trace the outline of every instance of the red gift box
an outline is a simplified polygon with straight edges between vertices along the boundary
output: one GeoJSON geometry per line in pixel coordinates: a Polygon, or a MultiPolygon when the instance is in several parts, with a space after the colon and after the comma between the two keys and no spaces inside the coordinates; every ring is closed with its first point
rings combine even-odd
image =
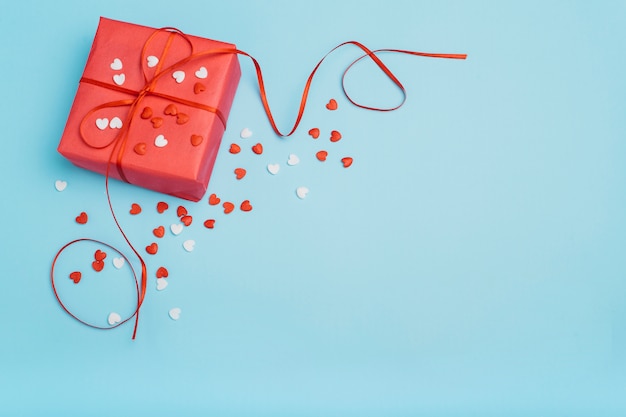
{"type": "Polygon", "coordinates": [[[172,28],[157,29],[108,19],[102,17],[57,151],[77,166],[143,187],[189,200],[198,201],[205,195],[209,180],[241,73],[237,57],[235,45],[188,35],[172,28]]]}

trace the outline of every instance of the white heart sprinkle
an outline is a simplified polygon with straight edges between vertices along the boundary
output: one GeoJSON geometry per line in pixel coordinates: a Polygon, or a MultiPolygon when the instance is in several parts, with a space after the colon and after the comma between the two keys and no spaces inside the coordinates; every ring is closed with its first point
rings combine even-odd
{"type": "Polygon", "coordinates": [[[151,68],[156,66],[157,65],[159,61],[158,57],[151,55],[147,57],[147,66],[151,68]]]}
{"type": "Polygon", "coordinates": [[[179,235],[182,231],[183,229],[183,225],[180,223],[173,223],[175,224],[171,224],[170,228],[171,232],[175,235],[179,235]]]}
{"type": "Polygon", "coordinates": [[[114,312],[111,312],[108,317],[108,321],[109,325],[113,326],[121,321],[121,317],[118,313],[114,312]]]}
{"type": "Polygon", "coordinates": [[[120,86],[124,84],[125,80],[125,74],[121,73],[122,74],[116,74],[113,76],[113,80],[115,83],[116,84],[120,86]]]}
{"type": "Polygon", "coordinates": [[[122,126],[122,120],[118,117],[117,116],[110,120],[109,127],[114,129],[115,128],[120,129],[122,126]]]}
{"type": "Polygon", "coordinates": [[[280,169],[280,165],[278,164],[268,164],[267,167],[268,172],[272,174],[272,175],[276,175],[279,171],[280,169]]]}
{"type": "Polygon", "coordinates": [[[298,156],[294,154],[290,154],[288,160],[287,159],[287,164],[291,166],[297,165],[300,161],[299,157],[298,156]]]}
{"type": "Polygon", "coordinates": [[[96,120],[96,125],[100,130],[104,130],[108,127],[109,123],[109,119],[107,118],[99,118],[97,119],[96,120]]]}
{"type": "Polygon", "coordinates": [[[116,257],[118,258],[113,258],[113,264],[115,268],[120,269],[124,266],[125,262],[125,259],[122,257],[116,257]]]}
{"type": "Polygon", "coordinates": [[[56,190],[60,192],[65,190],[65,189],[67,186],[67,182],[62,180],[56,180],[55,182],[55,186],[56,190]]]}
{"type": "Polygon", "coordinates": [[[183,244],[183,248],[188,252],[190,252],[194,250],[195,244],[196,243],[195,240],[189,239],[191,240],[186,240],[183,244]]]}
{"type": "Polygon", "coordinates": [[[172,76],[178,84],[182,83],[185,77],[185,72],[181,70],[180,70],[173,72],[172,76]]]}
{"type": "Polygon", "coordinates": [[[195,76],[200,79],[203,79],[207,77],[208,75],[208,73],[206,67],[202,66],[195,72],[195,76]]]}
{"type": "Polygon", "coordinates": [[[248,128],[244,128],[241,132],[240,134],[241,138],[248,138],[252,136],[253,132],[248,128]]]}
{"type": "Polygon", "coordinates": [[[110,68],[113,70],[118,71],[116,70],[121,70],[123,66],[122,63],[122,62],[119,58],[115,58],[111,64],[110,63],[110,68]]]}
{"type": "Polygon", "coordinates": [[[296,189],[296,194],[300,199],[304,199],[307,195],[309,193],[309,189],[307,187],[301,186],[296,189]]]}
{"type": "Polygon", "coordinates": [[[177,307],[169,310],[169,315],[172,320],[178,320],[180,317],[181,313],[181,309],[177,307]]]}
{"type": "Polygon", "coordinates": [[[156,288],[158,291],[162,291],[163,290],[168,286],[168,282],[167,279],[160,278],[156,280],[157,282],[156,288]]]}
{"type": "Polygon", "coordinates": [[[155,143],[154,141],[155,146],[160,147],[164,147],[168,144],[168,140],[161,134],[159,134],[155,139],[155,143]]]}

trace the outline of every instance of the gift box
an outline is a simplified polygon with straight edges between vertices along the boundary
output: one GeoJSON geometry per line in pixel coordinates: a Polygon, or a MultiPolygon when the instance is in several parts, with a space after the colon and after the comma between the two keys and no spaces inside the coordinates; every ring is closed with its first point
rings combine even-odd
{"type": "Polygon", "coordinates": [[[187,35],[173,28],[158,29],[101,18],[58,149],[61,154],[77,166],[136,185],[192,201],[198,201],[205,194],[229,114],[241,73],[234,45],[213,40],[187,35]]]}

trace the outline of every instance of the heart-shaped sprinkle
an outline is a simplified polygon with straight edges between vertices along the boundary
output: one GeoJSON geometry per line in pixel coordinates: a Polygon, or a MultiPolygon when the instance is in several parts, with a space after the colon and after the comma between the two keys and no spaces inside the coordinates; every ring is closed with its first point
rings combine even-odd
{"type": "Polygon", "coordinates": [[[308,133],[313,139],[315,139],[319,138],[320,133],[320,129],[318,128],[313,128],[309,130],[308,133]]]}
{"type": "Polygon", "coordinates": [[[170,229],[173,235],[178,235],[182,232],[183,228],[183,225],[179,223],[173,223],[175,224],[171,224],[170,229]]]}
{"type": "Polygon", "coordinates": [[[154,117],[151,119],[151,123],[153,127],[154,128],[158,128],[162,126],[164,122],[163,118],[159,117],[154,117]]]}
{"type": "Polygon", "coordinates": [[[206,228],[211,229],[213,229],[215,224],[215,219],[206,219],[203,224],[206,228]]]}
{"type": "Polygon", "coordinates": [[[203,83],[197,82],[194,85],[193,92],[194,90],[194,94],[199,94],[205,91],[206,89],[206,88],[203,83]]]}
{"type": "Polygon", "coordinates": [[[306,198],[307,194],[309,193],[309,189],[307,187],[301,186],[296,189],[296,194],[298,198],[302,199],[306,198]]]}
{"type": "Polygon", "coordinates": [[[145,107],[140,115],[141,118],[144,119],[148,119],[152,117],[153,113],[153,111],[151,107],[145,107]]]}
{"type": "Polygon", "coordinates": [[[276,175],[279,171],[280,169],[280,165],[278,164],[268,164],[267,167],[268,172],[272,174],[272,175],[276,175]]]}
{"type": "Polygon", "coordinates": [[[252,151],[256,154],[259,155],[263,153],[263,147],[261,143],[257,143],[252,147],[252,151]]]}
{"type": "Polygon", "coordinates": [[[173,308],[169,310],[169,317],[173,320],[177,320],[180,318],[181,314],[181,309],[179,308],[173,308]]]}
{"type": "Polygon", "coordinates": [[[181,70],[178,70],[172,73],[172,77],[175,79],[176,83],[181,84],[185,78],[185,72],[181,70]]]}
{"type": "Polygon", "coordinates": [[[206,67],[202,66],[195,72],[195,76],[200,79],[204,79],[207,78],[208,74],[206,67]]]}
{"type": "Polygon", "coordinates": [[[187,114],[183,113],[178,113],[176,123],[180,125],[185,124],[189,121],[189,117],[187,114]]]}
{"type": "Polygon", "coordinates": [[[232,154],[238,154],[241,150],[240,146],[234,143],[230,145],[229,152],[232,154]]]}
{"type": "Polygon", "coordinates": [[[169,207],[168,203],[162,201],[157,203],[157,212],[161,214],[166,211],[169,207]]]}
{"type": "Polygon", "coordinates": [[[96,260],[92,262],[92,266],[95,271],[98,272],[102,271],[104,267],[104,262],[100,260],[96,260]]]}
{"type": "Polygon", "coordinates": [[[159,60],[158,57],[151,55],[146,58],[147,60],[147,65],[149,68],[153,68],[154,67],[158,64],[159,60]]]}
{"type": "Polygon", "coordinates": [[[101,130],[105,130],[109,125],[109,119],[107,118],[97,118],[95,123],[96,123],[97,128],[101,130]]]}
{"type": "Polygon", "coordinates": [[[118,58],[115,58],[111,64],[110,63],[110,68],[113,70],[118,71],[116,70],[121,70],[123,67],[122,61],[118,58]]]}
{"type": "Polygon", "coordinates": [[[56,180],[55,183],[55,189],[60,192],[61,192],[65,190],[67,186],[67,182],[62,180],[56,180]]]}
{"type": "Polygon", "coordinates": [[[157,283],[156,288],[158,291],[162,291],[163,290],[167,287],[168,283],[168,281],[164,279],[157,279],[157,283]]]}
{"type": "Polygon", "coordinates": [[[114,312],[113,312],[111,313],[110,313],[107,320],[110,326],[111,325],[112,326],[116,324],[121,322],[121,317],[118,313],[114,312]]]}
{"type": "Polygon", "coordinates": [[[294,154],[290,154],[287,161],[287,164],[291,166],[297,165],[300,161],[299,157],[298,156],[294,154]]]}
{"type": "Polygon", "coordinates": [[[167,278],[169,274],[168,270],[164,267],[162,267],[162,266],[158,268],[156,272],[156,278],[158,279],[163,278],[167,278]]]}
{"type": "Polygon", "coordinates": [[[200,135],[192,134],[191,137],[191,142],[192,146],[199,146],[203,141],[203,137],[200,135]]]}
{"type": "Polygon", "coordinates": [[[227,214],[231,213],[234,209],[234,204],[230,202],[225,202],[223,203],[224,213],[227,214]]]}
{"type": "Polygon", "coordinates": [[[106,252],[104,252],[98,249],[98,250],[95,251],[94,255],[94,259],[96,260],[101,261],[105,259],[107,255],[106,252]]]}
{"type": "Polygon", "coordinates": [[[78,284],[80,281],[82,277],[82,275],[80,271],[76,271],[69,274],[69,278],[76,284],[78,284]]]}
{"type": "Polygon", "coordinates": [[[112,118],[109,124],[109,127],[113,129],[118,129],[122,128],[123,124],[121,119],[117,116],[112,118]]]}
{"type": "Polygon", "coordinates": [[[147,150],[147,146],[146,143],[140,142],[135,145],[133,149],[135,153],[136,153],[139,155],[145,155],[147,150]]]}
{"type": "Polygon", "coordinates": [[[130,211],[129,211],[131,215],[136,215],[140,213],[141,213],[142,210],[140,205],[136,203],[132,203],[130,211]]]}
{"type": "Polygon", "coordinates": [[[345,157],[341,159],[341,163],[342,162],[344,168],[347,168],[351,166],[353,162],[353,158],[351,157],[345,157]]]}
{"type": "Polygon", "coordinates": [[[146,251],[148,254],[155,255],[158,251],[158,247],[157,243],[154,242],[152,243],[146,247],[146,251]]]}
{"type": "Polygon", "coordinates": [[[209,197],[208,203],[211,205],[215,205],[219,204],[221,200],[220,199],[216,194],[211,194],[209,197]]]}
{"type": "Polygon", "coordinates": [[[249,200],[245,200],[241,203],[240,208],[241,210],[245,212],[247,212],[251,211],[253,207],[252,206],[249,200]]]}
{"type": "Polygon", "coordinates": [[[331,133],[330,140],[331,142],[335,142],[339,141],[342,137],[341,133],[339,131],[335,130],[334,129],[331,133]]]}
{"type": "Polygon", "coordinates": [[[335,99],[330,99],[326,106],[327,109],[333,111],[331,110],[336,110],[338,107],[337,103],[335,99]]]}
{"type": "Polygon", "coordinates": [[[246,170],[242,168],[236,168],[234,171],[235,174],[237,179],[240,180],[246,175],[246,170]]]}
{"type": "Polygon", "coordinates": [[[184,206],[180,205],[182,206],[178,206],[177,211],[177,216],[180,217],[187,215],[188,213],[187,209],[184,206]]]}
{"type": "Polygon", "coordinates": [[[163,238],[165,233],[165,229],[164,226],[161,225],[154,229],[153,230],[153,235],[158,238],[163,238]]]}
{"type": "Polygon", "coordinates": [[[176,105],[172,103],[170,103],[165,107],[164,112],[165,115],[176,115],[178,112],[176,105]]]}
{"type": "Polygon", "coordinates": [[[191,217],[193,216],[187,215],[180,217],[181,222],[186,226],[190,226],[192,222],[193,218],[191,217]]]}
{"type": "Polygon", "coordinates": [[[158,147],[164,147],[168,144],[168,140],[161,134],[159,134],[155,139],[154,145],[158,147]]]}
{"type": "Polygon", "coordinates": [[[76,222],[80,224],[86,224],[88,220],[88,216],[85,212],[81,212],[75,219],[76,222]]]}
{"type": "Polygon", "coordinates": [[[191,252],[194,250],[196,242],[195,241],[195,240],[190,239],[183,242],[183,247],[187,252],[191,252]]]}
{"type": "Polygon", "coordinates": [[[120,269],[124,266],[125,262],[125,259],[122,257],[115,257],[117,258],[113,258],[113,264],[116,269],[120,269]]]}
{"type": "Polygon", "coordinates": [[[324,150],[321,150],[316,153],[316,158],[320,161],[326,161],[328,154],[328,152],[324,150]]]}
{"type": "Polygon", "coordinates": [[[113,80],[116,85],[120,86],[124,84],[125,80],[125,74],[123,73],[119,73],[121,74],[116,74],[113,76],[113,80]]]}
{"type": "Polygon", "coordinates": [[[253,133],[249,128],[245,128],[241,130],[240,137],[245,139],[251,137],[253,133]]]}

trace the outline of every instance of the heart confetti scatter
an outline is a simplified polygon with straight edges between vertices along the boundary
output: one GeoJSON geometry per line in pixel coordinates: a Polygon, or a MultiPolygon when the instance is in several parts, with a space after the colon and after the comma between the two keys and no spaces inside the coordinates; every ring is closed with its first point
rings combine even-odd
{"type": "Polygon", "coordinates": [[[338,105],[335,99],[330,99],[328,103],[326,104],[326,108],[329,110],[333,111],[337,109],[338,107],[338,105]]]}
{"type": "Polygon", "coordinates": [[[152,117],[153,113],[153,111],[151,107],[145,107],[140,115],[141,118],[144,119],[149,119],[152,117]]]}
{"type": "Polygon", "coordinates": [[[124,266],[125,262],[125,259],[122,257],[117,257],[112,259],[113,264],[116,269],[120,269],[124,266]]]}
{"type": "Polygon", "coordinates": [[[104,262],[100,260],[96,260],[92,262],[92,266],[93,268],[96,272],[100,272],[103,270],[104,266],[104,262]]]}
{"type": "Polygon", "coordinates": [[[98,261],[100,261],[104,260],[107,256],[106,252],[103,252],[103,251],[99,249],[95,251],[94,255],[94,259],[98,261]]]}
{"type": "Polygon", "coordinates": [[[236,168],[234,171],[234,172],[236,176],[237,180],[240,180],[245,177],[245,176],[247,172],[244,168],[236,168]]]}
{"type": "Polygon", "coordinates": [[[195,134],[192,134],[191,137],[191,142],[192,146],[199,146],[203,141],[203,136],[195,134]]]}
{"type": "Polygon", "coordinates": [[[307,194],[309,193],[309,189],[307,187],[303,186],[296,188],[296,194],[298,198],[302,199],[306,198],[307,194]]]}
{"type": "Polygon", "coordinates": [[[129,212],[132,215],[136,215],[140,213],[141,213],[142,209],[140,205],[136,203],[132,203],[131,208],[129,212]]]}
{"type": "Polygon", "coordinates": [[[230,145],[229,152],[232,154],[238,154],[241,150],[240,146],[234,143],[230,145]]]}
{"type": "Polygon", "coordinates": [[[153,235],[158,238],[163,238],[165,233],[165,229],[164,226],[161,225],[154,229],[153,230],[153,235]]]}
{"type": "Polygon", "coordinates": [[[110,68],[113,70],[118,71],[116,70],[121,70],[123,67],[122,61],[118,58],[115,58],[111,64],[110,63],[110,68]]]}
{"type": "Polygon", "coordinates": [[[158,247],[157,243],[154,242],[147,246],[146,247],[146,252],[151,255],[155,255],[158,251],[158,247]]]}
{"type": "Polygon", "coordinates": [[[178,112],[177,106],[175,104],[171,103],[167,105],[164,110],[164,114],[167,115],[175,116],[178,112]]]}
{"type": "Polygon", "coordinates": [[[211,205],[215,205],[219,204],[221,200],[220,199],[217,195],[213,193],[209,197],[208,203],[211,205]]]}
{"type": "Polygon", "coordinates": [[[177,320],[180,318],[181,314],[181,309],[177,307],[178,308],[173,308],[169,310],[169,317],[173,320],[177,320]]]}
{"type": "Polygon", "coordinates": [[[194,85],[194,90],[193,88],[194,94],[199,94],[205,91],[206,89],[206,88],[203,83],[197,82],[194,85]]]}
{"type": "Polygon", "coordinates": [[[313,139],[315,139],[319,138],[320,134],[320,129],[318,128],[313,128],[309,130],[308,133],[313,139]]]}
{"type": "Polygon", "coordinates": [[[324,150],[321,150],[316,153],[316,158],[320,161],[326,161],[328,154],[328,152],[324,150]]]}
{"type": "Polygon", "coordinates": [[[157,147],[161,148],[166,146],[168,144],[168,140],[161,134],[159,134],[155,139],[154,145],[157,147]]]}
{"type": "Polygon", "coordinates": [[[160,215],[161,214],[166,211],[169,207],[168,203],[162,201],[157,203],[157,211],[160,215]]]}
{"type": "Polygon", "coordinates": [[[244,139],[251,137],[253,133],[249,128],[244,128],[240,133],[240,137],[244,139]]]}
{"type": "Polygon", "coordinates": [[[268,164],[267,167],[268,172],[272,174],[272,175],[276,175],[279,171],[280,169],[280,165],[278,164],[268,164]]]}
{"type": "Polygon", "coordinates": [[[114,312],[113,312],[108,315],[108,317],[107,322],[112,326],[121,322],[121,317],[118,313],[114,312]]]}
{"type": "Polygon", "coordinates": [[[121,74],[117,74],[113,75],[113,80],[116,85],[120,86],[124,84],[125,80],[125,74],[123,73],[119,73],[121,74]]]}
{"type": "Polygon", "coordinates": [[[215,225],[215,219],[208,219],[203,222],[204,226],[209,229],[213,229],[215,225]]]}
{"type": "Polygon", "coordinates": [[[150,121],[153,127],[154,128],[156,129],[162,126],[164,122],[164,119],[160,117],[153,117],[150,121]]]}
{"type": "Polygon", "coordinates": [[[187,209],[184,206],[180,205],[177,209],[177,216],[180,217],[187,215],[188,213],[187,209]]]}
{"type": "Polygon", "coordinates": [[[231,213],[234,209],[234,204],[230,202],[225,202],[223,203],[224,213],[227,214],[231,213]]]}
{"type": "Polygon", "coordinates": [[[176,83],[180,84],[184,81],[185,77],[185,72],[181,70],[178,70],[172,73],[172,77],[175,79],[176,83]]]}
{"type": "Polygon", "coordinates": [[[109,124],[109,127],[113,129],[121,129],[123,125],[123,124],[122,120],[118,117],[117,116],[112,118],[109,124]]]}
{"type": "Polygon", "coordinates": [[[180,217],[181,222],[186,226],[190,226],[192,222],[193,218],[191,217],[193,216],[187,215],[180,217]]]}
{"type": "Polygon", "coordinates": [[[245,212],[247,212],[251,211],[253,207],[252,206],[249,200],[245,200],[241,203],[240,208],[241,210],[245,212]]]}
{"type": "Polygon", "coordinates": [[[177,113],[176,117],[177,117],[176,123],[180,125],[186,124],[189,120],[189,116],[187,114],[183,113],[177,113]]]}
{"type": "Polygon", "coordinates": [[[342,137],[341,133],[339,131],[335,130],[334,129],[331,133],[330,140],[332,142],[338,142],[342,137]]]}
{"type": "Polygon", "coordinates": [[[168,283],[169,282],[165,279],[157,279],[157,283],[156,288],[158,291],[162,291],[163,290],[167,287],[168,283]]]}
{"type": "Polygon", "coordinates": [[[298,156],[294,154],[290,154],[287,161],[287,164],[291,166],[297,165],[300,161],[299,157],[298,156]]]}
{"type": "Polygon", "coordinates": [[[344,168],[347,168],[351,166],[353,162],[353,158],[351,157],[345,157],[341,159],[341,163],[342,162],[344,168]]]}
{"type": "Polygon", "coordinates": [[[98,129],[103,130],[105,130],[109,125],[109,119],[107,118],[97,118],[95,122],[98,129]]]}
{"type": "Polygon", "coordinates": [[[169,274],[168,270],[164,267],[162,266],[158,268],[156,272],[156,278],[158,279],[163,278],[167,278],[169,274]]]}
{"type": "Polygon", "coordinates": [[[76,222],[80,224],[86,224],[88,221],[88,216],[85,212],[81,212],[75,219],[76,222]]]}
{"type": "Polygon", "coordinates": [[[67,186],[67,182],[62,180],[56,180],[55,183],[55,189],[60,192],[61,192],[65,190],[67,186]]]}
{"type": "Polygon", "coordinates": [[[159,60],[158,57],[154,56],[155,55],[151,55],[146,58],[147,60],[147,65],[149,68],[153,68],[154,67],[158,64],[159,60]]]}
{"type": "Polygon", "coordinates": [[[82,277],[82,275],[80,271],[75,271],[69,274],[69,278],[75,283],[73,284],[78,284],[80,281],[82,277]]]}
{"type": "Polygon", "coordinates": [[[183,225],[179,223],[175,223],[170,225],[170,229],[173,235],[178,235],[182,232],[183,228],[183,225]]]}
{"type": "Polygon", "coordinates": [[[257,143],[252,147],[252,151],[256,154],[259,155],[263,153],[263,147],[261,143],[257,143]]]}
{"type": "Polygon", "coordinates": [[[183,242],[183,247],[187,252],[191,252],[194,250],[196,242],[192,239],[190,239],[183,242]]]}
{"type": "Polygon", "coordinates": [[[207,78],[208,74],[206,67],[202,66],[195,72],[195,76],[200,79],[204,79],[207,78]]]}
{"type": "Polygon", "coordinates": [[[140,142],[135,145],[133,149],[135,153],[136,153],[139,155],[145,155],[147,151],[147,147],[146,143],[142,142],[140,142]]]}

